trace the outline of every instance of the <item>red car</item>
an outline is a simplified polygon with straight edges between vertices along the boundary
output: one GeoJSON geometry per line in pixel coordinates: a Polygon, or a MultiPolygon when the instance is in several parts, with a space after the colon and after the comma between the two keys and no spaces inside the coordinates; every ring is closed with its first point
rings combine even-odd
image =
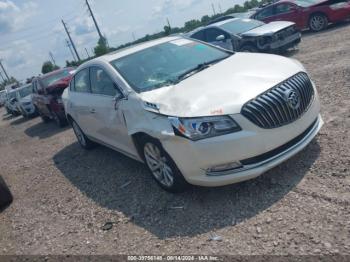
{"type": "Polygon", "coordinates": [[[328,24],[342,21],[350,18],[350,0],[327,0],[329,1],[321,0],[282,0],[267,6],[257,11],[251,18],[266,22],[266,23],[274,21],[290,21],[295,23],[300,30],[308,28],[314,31],[320,31],[327,28],[328,24]]]}
{"type": "Polygon", "coordinates": [[[33,102],[43,121],[46,122],[53,120],[61,127],[65,126],[67,122],[61,96],[64,90],[69,84],[71,79],[74,72],[74,68],[66,68],[58,70],[49,73],[42,76],[37,77],[32,81],[33,95],[33,102]]]}

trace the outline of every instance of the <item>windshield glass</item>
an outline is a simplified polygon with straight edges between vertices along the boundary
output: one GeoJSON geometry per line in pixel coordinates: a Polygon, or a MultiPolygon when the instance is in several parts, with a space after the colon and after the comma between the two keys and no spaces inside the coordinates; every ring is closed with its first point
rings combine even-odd
{"type": "Polygon", "coordinates": [[[47,76],[42,78],[42,81],[45,87],[47,87],[51,85],[57,81],[67,77],[70,76],[71,73],[69,72],[72,70],[64,70],[62,71],[61,71],[52,75],[47,76]]]}
{"type": "Polygon", "coordinates": [[[264,25],[264,22],[258,21],[259,20],[245,19],[235,19],[221,25],[219,26],[222,28],[234,34],[239,34],[245,32],[246,32],[260,26],[264,25]]]}
{"type": "Polygon", "coordinates": [[[22,98],[23,98],[31,94],[32,92],[32,87],[31,85],[27,85],[27,86],[23,88],[18,91],[19,92],[19,96],[22,98]]]}
{"type": "Polygon", "coordinates": [[[303,7],[307,7],[323,2],[325,2],[325,0],[296,0],[295,3],[296,4],[299,6],[303,7]]]}
{"type": "Polygon", "coordinates": [[[111,62],[111,63],[136,92],[143,92],[162,87],[176,82],[180,77],[184,73],[199,66],[199,65],[221,60],[230,56],[230,54],[213,47],[194,41],[186,39],[177,39],[172,41],[157,45],[118,59],[111,62]]]}

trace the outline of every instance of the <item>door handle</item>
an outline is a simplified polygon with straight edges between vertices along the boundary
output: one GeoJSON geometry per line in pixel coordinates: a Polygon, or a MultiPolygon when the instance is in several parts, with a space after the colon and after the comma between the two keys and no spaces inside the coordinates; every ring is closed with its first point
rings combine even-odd
{"type": "Polygon", "coordinates": [[[95,109],[90,109],[90,113],[94,114],[96,111],[95,109]]]}

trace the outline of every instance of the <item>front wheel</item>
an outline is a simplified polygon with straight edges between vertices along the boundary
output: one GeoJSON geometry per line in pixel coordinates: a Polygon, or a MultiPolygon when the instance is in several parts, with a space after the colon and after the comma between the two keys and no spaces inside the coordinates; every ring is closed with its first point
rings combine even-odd
{"type": "Polygon", "coordinates": [[[142,144],[144,159],[153,177],[160,186],[165,190],[172,193],[178,193],[183,192],[187,189],[189,185],[184,178],[180,171],[177,167],[175,163],[163,148],[159,141],[151,138],[145,138],[142,144]]]}
{"type": "Polygon", "coordinates": [[[309,27],[312,31],[317,32],[327,28],[328,24],[328,18],[323,14],[314,14],[310,17],[309,22],[309,27]]]}

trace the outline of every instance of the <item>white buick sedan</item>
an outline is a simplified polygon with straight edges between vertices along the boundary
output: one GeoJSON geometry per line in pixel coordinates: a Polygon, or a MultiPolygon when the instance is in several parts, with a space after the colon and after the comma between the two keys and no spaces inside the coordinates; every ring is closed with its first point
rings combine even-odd
{"type": "Polygon", "coordinates": [[[157,183],[164,189],[171,192],[183,191],[189,184],[204,186],[221,186],[254,178],[291,157],[303,149],[317,134],[323,123],[320,113],[320,105],[316,89],[302,65],[295,60],[275,55],[248,53],[232,53],[204,43],[180,37],[170,37],[141,44],[100,57],[83,64],[78,68],[70,85],[63,94],[63,100],[67,116],[82,147],[88,149],[98,142],[146,164],[157,183]]]}

